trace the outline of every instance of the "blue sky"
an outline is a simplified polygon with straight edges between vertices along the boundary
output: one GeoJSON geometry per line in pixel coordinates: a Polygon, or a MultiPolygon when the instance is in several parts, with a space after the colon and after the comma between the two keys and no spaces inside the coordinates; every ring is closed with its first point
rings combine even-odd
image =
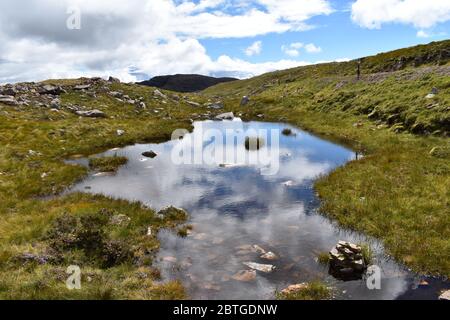
{"type": "Polygon", "coordinates": [[[321,52],[315,53],[309,53],[304,50],[299,50],[299,54],[295,59],[305,61],[329,61],[343,59],[353,59],[415,45],[428,43],[434,41],[449,39],[450,25],[449,21],[437,24],[431,28],[422,29],[409,24],[390,22],[377,29],[370,29],[359,26],[351,19],[351,5],[355,1],[331,1],[334,10],[332,14],[313,17],[307,21],[314,27],[310,30],[295,32],[274,33],[253,37],[238,39],[233,38],[200,40],[201,44],[206,48],[209,55],[215,60],[223,54],[257,63],[293,58],[283,52],[281,48],[290,44],[299,42],[305,44],[312,43],[321,48],[321,52]],[[250,57],[245,54],[245,50],[256,41],[262,41],[261,53],[250,57]],[[426,36],[418,36],[418,31],[425,31],[426,36]]]}
{"type": "Polygon", "coordinates": [[[450,0],[190,0],[21,0],[1,0],[0,6],[0,82],[36,81],[52,78],[72,78],[84,76],[115,76],[123,81],[132,82],[164,74],[188,73],[245,78],[271,71],[327,61],[337,61],[352,59],[419,44],[448,39],[450,32],[450,0]]]}

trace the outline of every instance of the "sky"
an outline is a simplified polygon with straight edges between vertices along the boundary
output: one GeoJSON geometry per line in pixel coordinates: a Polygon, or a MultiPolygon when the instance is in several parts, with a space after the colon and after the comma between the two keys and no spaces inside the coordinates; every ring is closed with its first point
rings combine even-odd
{"type": "Polygon", "coordinates": [[[271,71],[329,61],[344,61],[396,49],[450,38],[450,0],[162,0],[1,0],[0,5],[0,83],[7,83],[87,76],[117,77],[126,82],[140,81],[157,75],[181,73],[195,73],[216,76],[247,78],[271,71]]]}

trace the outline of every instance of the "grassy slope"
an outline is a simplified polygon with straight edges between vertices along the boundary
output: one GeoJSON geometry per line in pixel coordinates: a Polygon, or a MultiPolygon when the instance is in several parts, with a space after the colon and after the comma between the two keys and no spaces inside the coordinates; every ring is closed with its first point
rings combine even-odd
{"type": "MultiPolygon", "coordinates": [[[[226,97],[226,108],[243,114],[244,118],[253,119],[262,112],[267,120],[287,121],[363,151],[368,155],[364,160],[352,163],[317,182],[317,189],[324,200],[324,212],[340,221],[343,225],[366,231],[385,240],[387,247],[393,255],[419,270],[450,275],[449,258],[449,159],[431,157],[428,152],[433,146],[447,146],[448,140],[438,136],[419,137],[406,133],[395,133],[388,128],[380,128],[366,116],[372,110],[360,106],[379,105],[382,111],[376,116],[385,122],[383,114],[390,116],[396,105],[405,106],[397,122],[417,113],[421,122],[431,124],[424,128],[442,135],[449,115],[444,107],[449,105],[449,79],[434,69],[420,74],[412,69],[393,74],[377,75],[374,80],[353,81],[355,62],[307,67],[269,74],[249,80],[217,86],[206,91],[206,96],[190,95],[189,100],[204,102],[213,94],[226,97]],[[433,85],[441,89],[431,109],[425,108],[431,101],[423,99],[433,85]],[[239,107],[240,96],[252,93],[252,101],[249,107],[239,107]],[[407,77],[401,82],[393,80],[398,75],[407,77]],[[364,123],[361,127],[352,126],[357,121],[364,123]]],[[[206,109],[171,100],[164,104],[154,98],[152,88],[113,83],[111,90],[120,90],[132,97],[143,96],[148,110],[139,111],[104,94],[99,94],[96,99],[71,91],[61,97],[62,104],[75,103],[107,112],[108,119],[79,118],[66,110],[56,113],[46,109],[32,107],[14,108],[0,105],[0,294],[0,298],[152,298],[183,298],[185,293],[179,283],[154,284],[158,277],[149,260],[145,267],[128,262],[106,268],[82,259],[83,287],[82,291],[68,291],[64,286],[66,263],[40,265],[16,260],[23,253],[44,253],[49,244],[46,236],[58,218],[67,214],[80,218],[97,214],[104,209],[129,216],[133,222],[129,229],[117,230],[109,226],[103,231],[112,239],[141,243],[146,251],[155,252],[159,244],[155,237],[140,241],[149,224],[153,229],[175,228],[176,220],[153,220],[154,212],[137,204],[95,196],[78,194],[44,201],[39,196],[58,193],[87,174],[84,168],[63,163],[64,159],[77,154],[88,155],[110,148],[142,141],[160,141],[168,139],[174,128],[189,128],[192,113],[202,114],[206,109]],[[118,129],[125,130],[125,136],[115,134],[118,129]]],[[[365,70],[384,70],[392,65],[390,59],[399,53],[388,53],[389,59],[383,56],[364,60],[365,70]]],[[[434,52],[438,46],[448,46],[448,42],[419,49],[434,52]]],[[[77,80],[47,81],[57,84],[77,84],[77,80]]],[[[405,122],[404,129],[413,128],[405,122]]],[[[412,56],[414,51],[406,50],[412,56]]]]}
{"type": "Polygon", "coordinates": [[[316,182],[316,189],[323,201],[322,212],[347,227],[365,232],[383,240],[389,253],[417,271],[450,276],[450,160],[448,153],[441,158],[430,156],[430,150],[434,147],[450,148],[448,136],[450,127],[450,69],[449,64],[432,62],[416,68],[410,63],[402,70],[386,73],[398,59],[405,56],[404,61],[414,61],[414,56],[435,55],[443,48],[450,50],[450,41],[406,49],[365,59],[363,65],[363,79],[356,82],[356,62],[326,64],[281,71],[242,81],[220,85],[207,89],[203,94],[224,97],[227,108],[247,119],[261,119],[257,115],[263,114],[265,120],[286,121],[325,137],[352,147],[366,155],[363,160],[353,162],[316,182]],[[238,107],[242,95],[251,95],[251,103],[245,107],[238,107]],[[440,91],[433,100],[424,98],[434,86],[440,91]]]}
{"type": "MultiPolygon", "coordinates": [[[[48,241],[45,236],[57,218],[67,214],[77,217],[94,215],[103,209],[111,210],[115,214],[125,214],[138,223],[131,230],[125,229],[119,239],[141,244],[143,251],[156,252],[159,245],[155,235],[160,228],[175,228],[176,219],[152,220],[155,211],[129,202],[87,195],[73,195],[51,200],[42,200],[37,197],[57,193],[87,174],[86,168],[66,164],[62,161],[73,155],[88,155],[113,147],[122,146],[138,142],[167,140],[175,128],[190,128],[189,118],[193,108],[170,99],[166,105],[155,99],[151,88],[121,84],[112,84],[112,90],[121,90],[132,97],[143,96],[148,110],[136,111],[134,106],[121,103],[105,94],[100,94],[96,99],[71,91],[61,96],[62,104],[73,103],[99,109],[107,113],[108,119],[97,119],[81,118],[67,111],[53,112],[45,108],[27,107],[15,108],[0,106],[0,224],[0,298],[40,299],[67,298],[95,299],[112,298],[138,298],[149,299],[185,297],[183,287],[175,281],[162,286],[154,283],[158,278],[149,261],[146,267],[129,262],[106,268],[90,263],[88,259],[78,259],[84,276],[91,273],[92,283],[83,280],[82,290],[68,291],[65,286],[67,261],[62,263],[40,265],[36,263],[25,263],[16,258],[24,253],[44,254],[48,248],[48,241]],[[142,235],[146,235],[149,225],[153,228],[153,237],[142,243],[142,235]],[[126,130],[122,137],[116,134],[117,129],[126,130]]],[[[57,84],[76,84],[76,80],[48,81],[57,84]]],[[[113,227],[107,226],[104,231],[108,234],[115,232],[113,227]]]]}

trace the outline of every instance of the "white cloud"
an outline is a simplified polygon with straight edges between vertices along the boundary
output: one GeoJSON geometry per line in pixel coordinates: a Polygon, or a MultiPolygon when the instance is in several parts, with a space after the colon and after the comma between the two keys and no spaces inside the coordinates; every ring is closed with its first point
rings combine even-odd
{"type": "MultiPolygon", "coordinates": [[[[242,38],[274,33],[309,29],[308,19],[317,15],[331,14],[332,10],[327,0],[203,0],[199,1],[151,0],[129,0],[125,2],[120,0],[25,0],[21,1],[3,0],[0,5],[0,82],[31,81],[56,78],[103,75],[114,75],[125,81],[135,81],[137,73],[151,75],[174,73],[234,74],[244,77],[288,66],[300,65],[305,62],[286,60],[261,64],[252,64],[225,56],[212,60],[198,40],[208,38],[242,38]],[[66,25],[67,14],[66,9],[71,6],[78,6],[81,11],[82,30],[67,30],[66,25]]],[[[251,52],[256,55],[261,49],[257,43],[251,52]]]]}
{"type": "Polygon", "coordinates": [[[292,43],[289,45],[283,45],[281,48],[283,52],[287,55],[291,57],[296,57],[300,55],[300,50],[303,49],[308,53],[318,53],[323,52],[321,48],[312,43],[306,44],[306,45],[300,42],[294,42],[296,43],[292,43]]]}
{"type": "Polygon", "coordinates": [[[309,53],[318,53],[322,52],[322,49],[311,43],[306,45],[305,46],[305,50],[309,53]]]}
{"type": "Polygon", "coordinates": [[[360,26],[372,29],[377,29],[386,23],[397,23],[410,24],[417,28],[429,28],[439,23],[450,20],[450,1],[448,0],[360,0],[356,0],[352,6],[352,20],[360,26]]]}
{"type": "Polygon", "coordinates": [[[262,49],[262,41],[256,41],[245,50],[245,54],[248,56],[251,56],[258,55],[261,53],[262,49]]]}
{"type": "Polygon", "coordinates": [[[419,30],[417,33],[417,37],[422,38],[428,38],[432,36],[427,32],[423,30],[419,30]]]}
{"type": "Polygon", "coordinates": [[[304,45],[303,43],[297,42],[295,43],[291,43],[290,46],[291,48],[296,49],[301,49],[304,45]]]}

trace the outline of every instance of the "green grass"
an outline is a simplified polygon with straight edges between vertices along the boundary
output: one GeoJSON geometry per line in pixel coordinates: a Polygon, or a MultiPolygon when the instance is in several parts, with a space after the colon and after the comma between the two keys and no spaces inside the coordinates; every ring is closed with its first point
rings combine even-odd
{"type": "MultiPolygon", "coordinates": [[[[84,194],[76,194],[50,200],[41,200],[41,196],[56,195],[87,175],[87,168],[67,163],[63,160],[73,157],[87,156],[113,148],[141,142],[160,142],[170,139],[172,131],[178,128],[191,129],[190,119],[192,110],[183,105],[184,101],[169,100],[166,105],[153,97],[153,89],[123,84],[111,84],[111,90],[120,90],[132,97],[143,97],[147,106],[146,110],[137,110],[134,106],[122,103],[104,94],[98,94],[96,99],[71,91],[61,96],[63,106],[69,103],[81,105],[102,110],[109,116],[105,119],[95,119],[81,118],[63,108],[59,113],[33,106],[16,108],[0,106],[0,210],[0,299],[181,299],[187,297],[179,281],[159,284],[158,272],[151,266],[159,247],[157,232],[163,228],[175,229],[188,218],[179,214],[167,216],[164,220],[155,218],[154,212],[141,204],[84,194]],[[65,271],[69,264],[80,264],[83,277],[81,290],[69,291],[65,285],[66,276],[65,271]],[[53,244],[70,237],[57,238],[54,234],[65,235],[52,229],[58,223],[64,225],[64,221],[77,237],[83,239],[62,248],[53,244]],[[132,219],[127,227],[113,226],[101,218],[101,213],[116,215],[124,214],[132,219]],[[54,257],[51,262],[43,265],[32,261],[24,262],[21,258],[25,254],[54,257]],[[91,250],[86,241],[96,242],[95,250],[91,250]],[[118,129],[126,131],[123,136],[116,135],[118,129]],[[152,227],[152,237],[147,236],[148,227],[152,227]],[[96,230],[95,234],[86,234],[88,229],[96,230]]],[[[92,169],[103,171],[114,171],[127,160],[120,157],[90,159],[92,169]]],[[[78,84],[81,80],[51,80],[56,84],[78,84]]]]}
{"type": "Polygon", "coordinates": [[[319,281],[314,281],[309,283],[303,288],[294,292],[288,293],[281,293],[283,292],[276,293],[277,300],[327,300],[332,299],[332,291],[326,284],[319,281]]]}
{"type": "Polygon", "coordinates": [[[116,172],[120,167],[121,166],[125,165],[128,161],[129,160],[125,157],[115,156],[111,157],[93,158],[89,158],[89,166],[93,169],[103,172],[116,172]]]}
{"type": "Polygon", "coordinates": [[[328,265],[330,257],[329,253],[324,251],[325,252],[322,252],[318,253],[317,258],[317,262],[322,265],[328,265]]]}
{"type": "MultiPolygon", "coordinates": [[[[355,62],[326,64],[298,68],[267,74],[247,80],[221,84],[206,90],[204,94],[208,96],[222,96],[225,101],[226,109],[242,116],[246,120],[258,120],[257,115],[263,114],[266,121],[279,121],[298,126],[321,137],[352,148],[365,156],[358,161],[353,161],[318,180],[314,187],[322,200],[321,213],[337,221],[344,227],[366,233],[383,241],[388,253],[417,272],[450,276],[450,218],[450,154],[445,151],[449,149],[450,108],[450,65],[440,62],[440,66],[434,61],[414,69],[410,63],[403,70],[386,73],[368,74],[377,70],[376,63],[383,69],[403,54],[409,56],[422,56],[428,47],[420,46],[365,59],[365,63],[374,63],[373,68],[363,68],[362,81],[355,81],[355,62]],[[250,95],[251,102],[246,107],[239,107],[239,101],[243,95],[250,95]],[[432,99],[424,98],[435,87],[440,92],[432,99]]],[[[450,40],[428,46],[431,53],[450,46],[450,40]]]]}
{"type": "MultiPolygon", "coordinates": [[[[0,299],[152,299],[185,298],[186,294],[179,282],[156,284],[158,273],[151,265],[152,257],[160,246],[155,234],[162,228],[171,228],[182,235],[189,231],[180,226],[187,218],[176,213],[163,220],[154,218],[154,212],[141,204],[84,194],[77,194],[45,200],[41,196],[56,195],[86,176],[88,168],[63,162],[67,158],[92,155],[113,148],[141,142],[161,142],[169,139],[174,128],[191,128],[191,118],[208,110],[204,107],[191,107],[179,96],[169,93],[166,103],[154,97],[152,88],[125,84],[109,84],[110,90],[121,91],[133,98],[142,97],[147,106],[144,110],[119,101],[101,92],[101,84],[96,98],[71,90],[61,96],[62,105],[75,104],[104,111],[108,117],[101,119],[80,118],[64,108],[58,112],[36,107],[0,107],[0,299]],[[50,230],[65,216],[73,217],[76,224],[69,224],[77,236],[86,235],[77,228],[83,228],[83,216],[94,220],[102,244],[117,240],[126,250],[113,265],[104,264],[102,260],[111,247],[99,246],[103,251],[91,252],[88,247],[77,242],[62,252],[56,262],[44,264],[24,263],[18,258],[25,253],[42,254],[52,253],[50,230]],[[79,291],[68,291],[65,285],[67,263],[81,263],[84,287],[79,291]],[[131,217],[130,224],[114,227],[98,217],[104,211],[131,217]],[[147,227],[152,227],[152,237],[146,238],[147,227]],[[126,133],[118,137],[116,130],[122,130],[126,133]],[[144,265],[137,263],[142,257],[144,265]]],[[[352,162],[317,181],[316,189],[322,200],[321,211],[345,227],[364,232],[382,240],[390,254],[416,271],[450,276],[450,218],[450,167],[448,134],[450,114],[450,103],[448,67],[444,61],[427,62],[419,68],[413,68],[413,57],[431,56],[450,45],[448,41],[367,58],[363,61],[363,80],[355,81],[355,62],[324,64],[275,72],[251,79],[218,85],[200,94],[188,95],[188,100],[204,103],[210,98],[223,98],[225,110],[243,114],[244,119],[261,120],[256,116],[263,113],[265,121],[280,121],[301,127],[322,137],[349,146],[365,155],[362,160],[352,162]],[[400,57],[406,57],[404,69],[391,73],[371,73],[389,70],[400,57]],[[246,107],[239,107],[242,95],[250,95],[251,101],[246,107]],[[435,86],[440,92],[432,99],[424,98],[435,86]]],[[[82,80],[49,80],[55,84],[78,84],[82,80]]],[[[321,297],[319,286],[310,294],[321,297]]]]}
{"type": "Polygon", "coordinates": [[[367,266],[373,264],[374,261],[373,252],[369,244],[360,244],[360,246],[362,250],[362,256],[364,261],[367,266]]]}

